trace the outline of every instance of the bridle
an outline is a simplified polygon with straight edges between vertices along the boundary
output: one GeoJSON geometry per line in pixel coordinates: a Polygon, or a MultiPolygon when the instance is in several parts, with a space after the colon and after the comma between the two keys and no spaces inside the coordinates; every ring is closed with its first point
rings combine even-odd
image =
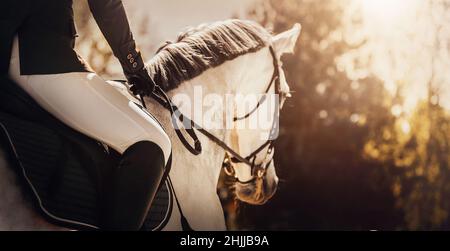
{"type": "MultiPolygon", "coordinates": [[[[278,130],[277,123],[283,99],[289,96],[289,94],[281,90],[279,65],[277,56],[272,46],[269,47],[273,61],[274,71],[265,93],[268,94],[274,84],[275,86],[275,94],[282,96],[279,101],[275,110],[275,115],[270,132],[268,140],[246,157],[242,156],[220,139],[193,121],[182,114],[179,109],[171,100],[162,88],[152,80],[153,90],[150,96],[164,107],[170,112],[175,131],[178,137],[188,151],[195,155],[199,155],[202,151],[202,145],[198,138],[194,128],[213,142],[226,151],[226,155],[223,162],[222,167],[227,175],[234,176],[235,173],[233,164],[243,163],[247,165],[251,168],[252,178],[248,181],[242,182],[236,177],[237,182],[244,184],[251,183],[256,179],[264,177],[267,168],[273,160],[274,136],[278,130]],[[190,144],[177,125],[177,119],[184,125],[183,129],[193,141],[194,145],[190,144]],[[257,155],[267,148],[266,155],[263,162],[259,163],[255,163],[257,155]]],[[[233,121],[238,121],[246,119],[255,112],[266,99],[266,95],[262,95],[255,108],[245,115],[241,117],[234,117],[233,121]]],[[[140,97],[143,107],[146,108],[144,98],[140,97]]]]}
{"type": "MultiPolygon", "coordinates": [[[[272,46],[269,47],[273,61],[274,72],[271,79],[265,91],[265,95],[269,93],[273,85],[275,84],[275,95],[282,95],[282,97],[279,101],[275,110],[275,115],[269,135],[268,140],[246,157],[244,159],[247,161],[242,161],[242,160],[233,156],[226,155],[222,166],[226,174],[230,176],[234,176],[235,172],[233,164],[244,163],[250,166],[251,168],[252,179],[243,182],[236,178],[239,183],[244,184],[252,183],[255,179],[264,177],[267,167],[271,164],[273,160],[274,140],[274,136],[278,130],[277,125],[278,125],[277,121],[281,107],[283,98],[287,97],[289,95],[281,90],[279,66],[277,57],[272,46]],[[255,162],[258,155],[267,148],[266,154],[262,162],[257,164],[255,162]]],[[[263,95],[254,108],[250,112],[245,115],[240,117],[238,116],[234,117],[233,121],[240,121],[248,118],[259,109],[260,105],[265,102],[267,96],[263,95]]]]}

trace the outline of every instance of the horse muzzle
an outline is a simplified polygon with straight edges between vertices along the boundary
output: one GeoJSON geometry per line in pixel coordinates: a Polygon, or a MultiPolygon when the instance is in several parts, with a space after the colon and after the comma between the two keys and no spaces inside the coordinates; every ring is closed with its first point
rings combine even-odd
{"type": "Polygon", "coordinates": [[[236,190],[236,195],[238,199],[246,203],[253,205],[262,205],[272,198],[276,192],[278,185],[278,178],[269,174],[262,177],[256,178],[250,182],[243,183],[237,182],[235,186],[236,190]]]}

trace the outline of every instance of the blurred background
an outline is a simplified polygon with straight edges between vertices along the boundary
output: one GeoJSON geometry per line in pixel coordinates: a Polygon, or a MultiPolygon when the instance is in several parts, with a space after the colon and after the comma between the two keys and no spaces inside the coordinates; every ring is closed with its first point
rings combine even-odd
{"type": "MultiPolygon", "coordinates": [[[[222,181],[218,191],[222,199],[230,229],[251,230],[450,230],[450,24],[450,0],[230,0],[226,1],[196,0],[123,0],[137,41],[147,60],[165,40],[173,40],[185,27],[228,18],[253,19],[275,33],[289,29],[296,21],[302,24],[303,30],[294,55],[285,56],[283,65],[294,96],[286,105],[281,116],[281,133],[277,142],[275,159],[278,173],[282,181],[275,197],[264,206],[251,206],[235,201],[232,191],[222,181]]],[[[85,1],[74,1],[78,32],[77,49],[96,71],[106,78],[121,78],[121,69],[93,20],[85,1]]]]}

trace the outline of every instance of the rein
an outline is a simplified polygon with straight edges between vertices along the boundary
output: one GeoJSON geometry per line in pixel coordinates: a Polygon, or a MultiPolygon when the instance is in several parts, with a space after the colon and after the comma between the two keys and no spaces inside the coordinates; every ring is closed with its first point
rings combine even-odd
{"type": "MultiPolygon", "coordinates": [[[[244,157],[238,153],[223,141],[205,129],[189,118],[183,115],[175,104],[171,100],[163,89],[152,80],[153,90],[150,96],[152,98],[169,111],[172,119],[173,126],[178,137],[187,150],[194,155],[199,155],[202,151],[202,146],[194,129],[195,129],[227,152],[231,157],[230,161],[233,163],[243,163],[251,167],[252,173],[254,175],[256,168],[258,172],[258,177],[262,177],[264,175],[266,166],[272,161],[272,159],[265,165],[263,167],[263,163],[256,165],[255,162],[257,155],[268,146],[267,155],[272,154],[274,140],[268,140],[249,155],[244,157]],[[183,129],[192,140],[194,142],[193,146],[189,143],[185,136],[177,126],[177,119],[183,124],[183,129]],[[186,128],[185,123],[189,124],[186,128]]],[[[272,46],[269,47],[273,59],[274,71],[269,84],[265,92],[267,94],[275,82],[275,94],[281,94],[279,64],[274,50],[272,46]]],[[[257,106],[247,114],[241,117],[235,117],[234,121],[242,120],[247,118],[256,111],[265,100],[265,95],[258,102],[257,106]]],[[[276,118],[275,118],[270,132],[270,136],[274,135],[276,129],[276,118]]],[[[143,97],[140,98],[143,108],[147,108],[143,97]]],[[[257,178],[255,177],[249,181],[245,182],[239,182],[244,184],[252,181],[257,178]]],[[[278,118],[280,106],[275,112],[278,118]]]]}
{"type": "MultiPolygon", "coordinates": [[[[278,117],[281,105],[281,99],[279,100],[278,109],[275,109],[276,116],[274,119],[268,140],[254,151],[247,157],[242,156],[220,139],[190,119],[183,115],[179,109],[171,100],[163,89],[151,79],[151,85],[153,85],[153,90],[150,96],[152,98],[169,111],[172,119],[172,123],[179,139],[188,151],[195,155],[199,155],[202,151],[202,146],[194,129],[196,129],[210,140],[226,151],[227,155],[230,154],[232,159],[225,157],[222,167],[228,175],[227,167],[231,167],[231,163],[244,163],[251,168],[252,178],[248,181],[243,182],[236,178],[237,182],[243,184],[247,184],[252,182],[258,178],[261,178],[265,175],[267,166],[273,161],[273,156],[266,164],[262,163],[255,165],[256,156],[268,146],[265,161],[272,153],[274,140],[271,139],[275,132],[277,123],[276,118],[278,117]],[[181,122],[187,122],[189,125],[183,129],[193,141],[194,145],[192,146],[177,126],[177,119],[181,122]]],[[[269,47],[273,60],[274,72],[265,93],[269,92],[275,82],[275,94],[287,95],[281,92],[280,81],[280,76],[278,60],[272,46],[269,47]]],[[[181,217],[181,225],[184,230],[189,231],[193,230],[189,224],[182,210],[169,176],[168,176],[181,217]]],[[[247,118],[256,111],[265,100],[265,95],[258,102],[256,107],[243,117],[235,117],[234,121],[242,120],[247,118]]],[[[142,96],[139,97],[143,107],[147,109],[144,99],[142,96]]]]}

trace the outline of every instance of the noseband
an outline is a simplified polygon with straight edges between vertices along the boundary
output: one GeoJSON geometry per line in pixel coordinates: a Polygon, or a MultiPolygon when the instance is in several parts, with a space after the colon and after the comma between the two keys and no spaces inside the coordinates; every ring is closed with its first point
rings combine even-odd
{"type": "MultiPolygon", "coordinates": [[[[246,184],[252,182],[256,179],[264,176],[267,168],[273,160],[273,155],[269,160],[265,160],[272,155],[274,144],[274,140],[272,139],[278,129],[276,121],[279,116],[282,100],[280,97],[274,119],[268,140],[249,155],[244,157],[238,153],[223,141],[215,136],[207,130],[203,128],[192,120],[183,115],[177,106],[171,100],[162,88],[152,80],[153,90],[151,97],[154,99],[169,111],[171,115],[176,134],[187,150],[195,155],[199,155],[202,151],[202,147],[194,129],[195,129],[227,152],[222,166],[228,175],[233,175],[232,164],[243,163],[251,167],[252,179],[243,183],[237,179],[238,183],[246,184]],[[255,163],[257,156],[267,147],[266,157],[262,163],[255,163]],[[192,147],[182,132],[183,129],[195,143],[192,147]],[[177,127],[177,119],[184,125],[188,122],[189,126],[182,129],[177,127]]],[[[275,94],[285,97],[289,94],[282,92],[280,82],[280,75],[278,59],[272,46],[269,47],[273,61],[274,71],[271,80],[266,89],[265,94],[268,94],[272,86],[275,84],[275,94]]],[[[246,119],[252,114],[257,111],[261,104],[266,101],[266,96],[262,95],[255,108],[245,115],[241,117],[235,117],[233,121],[238,121],[246,119]]],[[[143,107],[146,108],[144,100],[140,97],[143,107]]]]}

